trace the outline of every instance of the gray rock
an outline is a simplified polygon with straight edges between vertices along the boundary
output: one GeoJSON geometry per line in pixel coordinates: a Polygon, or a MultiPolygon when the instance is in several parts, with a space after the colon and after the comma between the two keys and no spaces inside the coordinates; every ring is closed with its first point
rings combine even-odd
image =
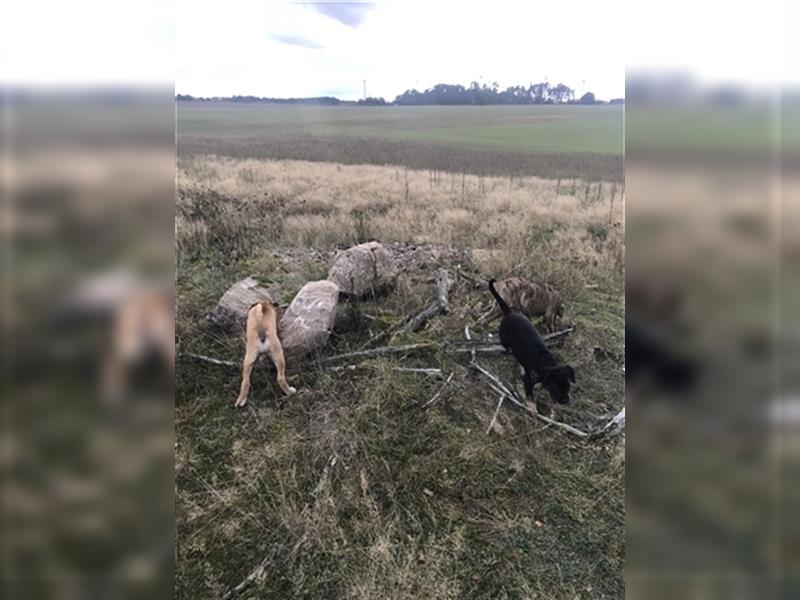
{"type": "Polygon", "coordinates": [[[250,276],[236,283],[228,289],[211,312],[206,315],[207,322],[222,329],[231,331],[244,326],[249,309],[254,303],[267,300],[280,302],[280,291],[277,287],[265,288],[260,286],[254,277],[250,276]]]}
{"type": "Polygon", "coordinates": [[[339,291],[338,284],[328,280],[320,280],[306,283],[297,294],[279,321],[279,335],[285,355],[289,358],[297,358],[323,347],[327,341],[334,322],[339,291]]]}
{"type": "Polygon", "coordinates": [[[329,270],[328,279],[338,285],[341,293],[351,296],[362,297],[383,292],[390,288],[394,285],[398,271],[396,263],[391,253],[381,243],[372,241],[355,246],[340,253],[329,270]]]}

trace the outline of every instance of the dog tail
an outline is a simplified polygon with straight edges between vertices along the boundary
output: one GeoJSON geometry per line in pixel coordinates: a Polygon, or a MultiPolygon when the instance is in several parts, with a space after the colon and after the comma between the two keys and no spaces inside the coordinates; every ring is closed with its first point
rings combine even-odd
{"type": "Polygon", "coordinates": [[[504,315],[510,314],[511,310],[507,303],[503,299],[496,290],[494,285],[495,283],[495,279],[490,279],[488,284],[490,291],[496,300],[502,311],[504,315]]]}
{"type": "Polygon", "coordinates": [[[261,343],[265,342],[267,336],[267,332],[263,325],[264,310],[264,306],[263,302],[257,302],[252,305],[251,306],[250,310],[256,309],[256,313],[259,318],[256,330],[261,343]]]}

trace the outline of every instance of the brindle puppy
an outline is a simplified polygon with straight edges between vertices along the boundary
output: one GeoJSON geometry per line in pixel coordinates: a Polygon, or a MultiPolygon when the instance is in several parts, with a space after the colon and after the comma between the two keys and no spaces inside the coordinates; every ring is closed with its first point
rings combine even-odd
{"type": "MultiPolygon", "coordinates": [[[[560,294],[556,288],[546,283],[531,282],[521,277],[513,277],[495,282],[495,289],[505,300],[509,304],[531,319],[544,316],[545,328],[550,331],[555,331],[557,323],[563,318],[564,310],[560,294]]],[[[495,305],[481,317],[480,322],[490,322],[502,315],[499,305],[495,305]]]]}

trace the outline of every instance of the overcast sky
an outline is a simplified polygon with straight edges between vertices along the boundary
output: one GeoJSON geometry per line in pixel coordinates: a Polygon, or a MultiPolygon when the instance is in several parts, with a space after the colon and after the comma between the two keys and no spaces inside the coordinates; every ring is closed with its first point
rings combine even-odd
{"type": "Polygon", "coordinates": [[[794,0],[751,0],[739,2],[704,2],[700,0],[542,0],[477,2],[466,0],[388,1],[370,5],[352,3],[298,4],[274,0],[27,0],[5,3],[0,26],[0,84],[38,86],[157,85],[196,95],[251,94],[273,96],[335,95],[347,99],[361,97],[363,79],[367,79],[368,94],[391,99],[410,87],[425,88],[437,83],[497,82],[502,86],[547,81],[571,85],[579,95],[588,88],[604,100],[623,95],[625,68],[652,73],[675,71],[689,73],[702,83],[732,83],[761,86],[781,82],[800,85],[799,44],[800,1],[794,0]]]}
{"type": "Polygon", "coordinates": [[[624,2],[617,0],[450,2],[311,3],[299,4],[255,1],[179,0],[177,7],[177,71],[176,92],[204,96],[251,95],[279,97],[332,95],[344,99],[360,99],[365,78],[369,96],[382,96],[389,100],[411,87],[422,89],[440,83],[498,82],[501,87],[545,81],[562,82],[574,88],[579,95],[588,89],[604,100],[624,95],[624,2]]]}

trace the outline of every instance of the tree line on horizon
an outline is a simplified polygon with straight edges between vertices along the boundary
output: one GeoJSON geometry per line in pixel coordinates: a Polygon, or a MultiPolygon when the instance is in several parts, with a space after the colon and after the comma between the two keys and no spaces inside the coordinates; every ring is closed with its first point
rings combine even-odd
{"type": "MultiPolygon", "coordinates": [[[[273,98],[237,95],[229,97],[215,97],[207,98],[181,94],[176,95],[177,101],[222,101],[252,103],[379,106],[392,104],[399,105],[518,105],[541,104],[605,104],[605,101],[599,100],[589,90],[576,100],[574,89],[562,83],[552,85],[547,82],[542,82],[525,86],[510,86],[502,91],[497,83],[483,84],[473,81],[468,87],[458,84],[438,84],[423,91],[410,89],[397,96],[392,103],[381,97],[371,97],[354,101],[345,101],[330,96],[307,98],[273,98]]],[[[610,104],[624,104],[624,98],[616,98],[606,102],[610,104]]]]}

